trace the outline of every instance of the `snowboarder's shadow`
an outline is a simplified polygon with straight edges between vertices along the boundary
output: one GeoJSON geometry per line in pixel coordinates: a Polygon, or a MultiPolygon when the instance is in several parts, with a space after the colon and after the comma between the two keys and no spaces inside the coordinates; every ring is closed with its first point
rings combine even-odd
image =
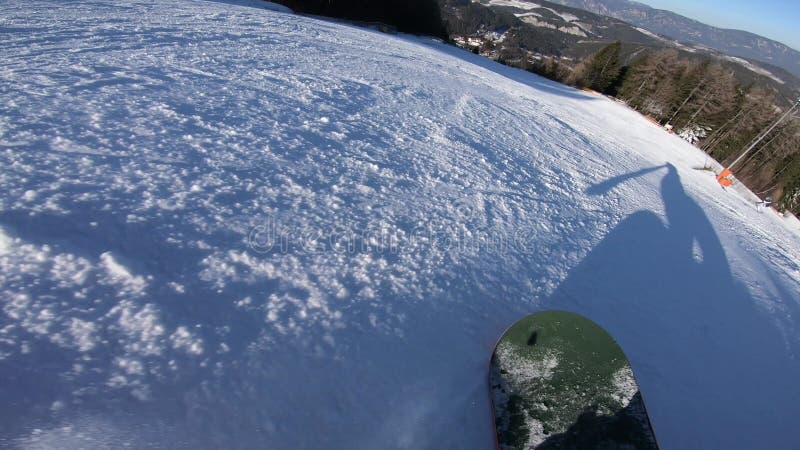
{"type": "Polygon", "coordinates": [[[606,414],[599,410],[597,405],[592,405],[585,409],[573,424],[564,432],[550,435],[541,443],[537,446],[537,450],[608,448],[608,449],[627,448],[633,443],[637,450],[657,449],[649,435],[642,433],[643,427],[641,423],[642,399],[641,394],[637,392],[626,407],[611,415],[606,414]]]}
{"type": "Polygon", "coordinates": [[[616,338],[630,359],[639,380],[656,433],[665,448],[702,447],[704,442],[723,447],[759,447],[771,442],[779,446],[786,443],[785,414],[798,409],[789,399],[798,398],[798,389],[793,379],[798,373],[790,343],[782,336],[777,319],[758,307],[746,288],[735,280],[720,240],[703,210],[684,190],[675,167],[669,164],[617,177],[590,187],[587,192],[596,195],[610,191],[617,184],[647,173],[667,169],[660,185],[666,221],[651,211],[639,211],[627,217],[612,230],[571,273],[550,299],[547,306],[579,312],[596,321],[616,338]]]}

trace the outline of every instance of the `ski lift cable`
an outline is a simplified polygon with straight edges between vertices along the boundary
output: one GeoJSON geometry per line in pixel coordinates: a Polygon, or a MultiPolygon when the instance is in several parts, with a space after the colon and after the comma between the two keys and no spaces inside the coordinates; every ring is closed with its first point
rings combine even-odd
{"type": "Polygon", "coordinates": [[[725,169],[717,176],[717,181],[723,186],[730,186],[733,182],[727,177],[733,173],[732,172],[733,167],[740,161],[762,140],[784,120],[789,116],[800,103],[800,98],[798,98],[796,102],[762,134],[752,143],[725,169]]]}

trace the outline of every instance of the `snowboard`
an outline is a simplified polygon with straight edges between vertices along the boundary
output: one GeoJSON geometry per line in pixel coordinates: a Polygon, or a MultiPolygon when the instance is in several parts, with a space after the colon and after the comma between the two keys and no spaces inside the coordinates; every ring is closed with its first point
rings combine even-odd
{"type": "Polygon", "coordinates": [[[658,445],[630,364],[622,350],[609,334],[592,321],[577,314],[561,311],[546,311],[527,316],[510,327],[499,340],[492,355],[489,373],[490,394],[498,449],[658,449],[658,445]]]}

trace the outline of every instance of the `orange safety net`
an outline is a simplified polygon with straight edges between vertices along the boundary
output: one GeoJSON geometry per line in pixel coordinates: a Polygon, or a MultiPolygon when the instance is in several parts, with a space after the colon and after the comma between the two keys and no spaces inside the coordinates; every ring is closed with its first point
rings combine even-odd
{"type": "Polygon", "coordinates": [[[727,187],[731,185],[732,185],[733,181],[732,179],[728,178],[728,176],[732,175],[732,171],[729,169],[725,169],[717,176],[717,180],[722,186],[727,187]]]}

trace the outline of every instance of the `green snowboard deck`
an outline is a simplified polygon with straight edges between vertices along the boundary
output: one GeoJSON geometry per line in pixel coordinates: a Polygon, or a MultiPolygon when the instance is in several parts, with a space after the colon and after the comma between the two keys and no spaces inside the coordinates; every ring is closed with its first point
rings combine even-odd
{"type": "Polygon", "coordinates": [[[622,350],[609,334],[593,322],[577,314],[560,311],[547,311],[528,316],[511,326],[499,340],[492,357],[489,375],[492,404],[499,449],[658,449],[657,443],[636,381],[629,362],[622,350]]]}

